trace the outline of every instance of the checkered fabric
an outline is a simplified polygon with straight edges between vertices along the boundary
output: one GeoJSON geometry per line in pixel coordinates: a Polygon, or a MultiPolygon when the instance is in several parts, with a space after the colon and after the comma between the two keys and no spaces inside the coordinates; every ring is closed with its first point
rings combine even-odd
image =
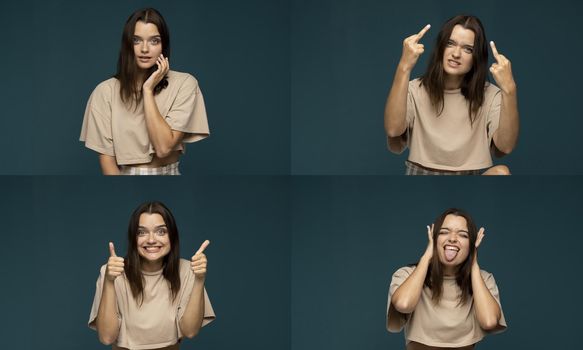
{"type": "Polygon", "coordinates": [[[179,169],[178,167],[180,162],[176,162],[165,166],[153,168],[126,166],[125,165],[121,167],[121,175],[180,175],[179,169]]]}
{"type": "Polygon", "coordinates": [[[482,170],[474,170],[454,171],[450,171],[433,169],[429,169],[421,166],[415,163],[408,161],[405,162],[406,167],[406,171],[405,175],[481,175],[482,170]]]}

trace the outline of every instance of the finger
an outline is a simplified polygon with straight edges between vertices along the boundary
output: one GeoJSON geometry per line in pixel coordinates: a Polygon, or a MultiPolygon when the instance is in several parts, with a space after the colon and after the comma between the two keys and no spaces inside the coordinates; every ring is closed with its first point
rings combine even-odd
{"type": "Polygon", "coordinates": [[[195,254],[195,255],[200,253],[204,252],[204,251],[208,246],[210,243],[210,241],[209,240],[205,240],[195,254]]]}
{"type": "Polygon", "coordinates": [[[117,257],[116,253],[115,252],[114,244],[111,242],[109,242],[109,246],[110,256],[113,257],[117,257]]]}
{"type": "Polygon", "coordinates": [[[490,41],[490,46],[492,50],[494,58],[499,62],[499,53],[494,42],[495,41],[490,41]]]}
{"type": "Polygon", "coordinates": [[[429,24],[427,24],[417,35],[416,41],[419,41],[425,34],[430,28],[432,26],[429,24]]]}

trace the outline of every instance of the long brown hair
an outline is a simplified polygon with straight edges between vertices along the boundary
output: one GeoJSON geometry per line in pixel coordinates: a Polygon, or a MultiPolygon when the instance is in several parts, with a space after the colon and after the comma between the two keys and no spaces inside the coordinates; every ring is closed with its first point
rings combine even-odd
{"type": "MultiPolygon", "coordinates": [[[[117,71],[114,77],[118,79],[120,83],[120,96],[123,102],[128,106],[134,105],[136,109],[142,98],[142,92],[136,86],[138,76],[139,68],[135,62],[134,46],[133,40],[136,23],[139,21],[156,25],[161,37],[162,53],[166,58],[170,59],[170,42],[169,31],[165,21],[161,14],[156,10],[152,8],[146,8],[134,12],[128,19],[125,24],[122,35],[121,44],[117,66],[117,71]]],[[[165,77],[154,87],[154,94],[157,94],[168,85],[167,77],[165,77]]],[[[145,72],[144,78],[149,77],[153,72],[157,70],[157,65],[154,65],[145,72]]]]}
{"type": "Polygon", "coordinates": [[[162,216],[168,230],[170,245],[170,251],[163,259],[163,276],[168,282],[171,288],[172,300],[174,301],[181,286],[179,270],[180,259],[179,252],[179,241],[178,230],[173,215],[165,205],[160,202],[146,202],[137,207],[131,215],[128,227],[128,245],[127,262],[124,267],[125,274],[129,282],[133,297],[142,304],[143,300],[144,278],[142,272],[142,263],[137,246],[137,240],[139,224],[139,219],[142,213],[152,214],[156,213],[162,216]]]}
{"type": "Polygon", "coordinates": [[[427,286],[432,289],[432,299],[434,303],[438,303],[443,292],[443,279],[444,269],[438,255],[436,242],[444,220],[449,215],[459,216],[465,218],[467,225],[469,237],[469,253],[467,259],[462,263],[457,272],[455,279],[461,291],[459,303],[461,305],[465,304],[473,293],[471,285],[471,269],[475,248],[475,244],[477,237],[477,229],[475,224],[470,215],[460,209],[454,208],[450,208],[445,211],[434,221],[433,236],[433,256],[428,269],[424,283],[427,286]]]}
{"type": "Polygon", "coordinates": [[[475,120],[479,110],[484,101],[484,92],[488,74],[487,64],[488,60],[488,50],[486,36],[483,25],[477,17],[468,15],[458,15],[446,21],[438,34],[436,42],[436,47],[433,51],[426,71],[421,78],[421,84],[426,87],[432,104],[437,111],[439,116],[443,111],[444,107],[445,72],[444,73],[443,62],[444,52],[454,27],[460,25],[466,29],[472,30],[475,36],[472,57],[472,67],[469,72],[464,75],[461,85],[461,93],[469,103],[468,112],[471,125],[475,120]]]}

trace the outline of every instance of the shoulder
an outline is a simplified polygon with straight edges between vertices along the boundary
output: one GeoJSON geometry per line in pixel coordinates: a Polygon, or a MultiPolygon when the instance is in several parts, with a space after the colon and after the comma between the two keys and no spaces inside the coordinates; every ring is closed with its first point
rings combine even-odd
{"type": "Polygon", "coordinates": [[[402,276],[406,277],[410,275],[415,269],[416,266],[414,265],[406,265],[408,266],[404,266],[398,269],[393,273],[393,277],[397,277],[402,276]]]}
{"type": "Polygon", "coordinates": [[[110,99],[112,94],[117,87],[118,83],[117,79],[112,77],[112,78],[106,80],[99,83],[95,88],[92,93],[92,96],[97,96],[106,99],[110,99]]]}
{"type": "Polygon", "coordinates": [[[180,274],[187,272],[191,270],[190,261],[182,258],[179,261],[179,270],[180,274]]]}
{"type": "Polygon", "coordinates": [[[198,82],[196,78],[192,75],[188,73],[170,70],[167,75],[168,75],[168,80],[170,84],[176,84],[177,86],[194,87],[198,86],[198,82]]]}
{"type": "Polygon", "coordinates": [[[482,279],[487,283],[491,281],[491,282],[495,283],[494,275],[491,273],[485,270],[482,270],[481,268],[480,272],[482,279]]]}
{"type": "Polygon", "coordinates": [[[416,78],[414,79],[409,81],[409,88],[415,91],[416,91],[422,88],[422,83],[421,78],[416,78]]]}
{"type": "Polygon", "coordinates": [[[492,83],[487,81],[485,84],[484,93],[486,99],[491,98],[492,98],[497,95],[500,94],[501,90],[496,85],[492,83]]]}

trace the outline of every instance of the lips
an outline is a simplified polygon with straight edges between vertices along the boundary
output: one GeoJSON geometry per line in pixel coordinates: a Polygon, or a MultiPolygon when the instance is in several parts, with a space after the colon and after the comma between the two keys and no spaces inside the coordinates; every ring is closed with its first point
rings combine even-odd
{"type": "Polygon", "coordinates": [[[143,61],[146,61],[151,59],[151,57],[139,56],[138,58],[143,61]]]}
{"type": "Polygon", "coordinates": [[[162,247],[160,246],[146,246],[142,248],[148,253],[157,253],[161,251],[162,247]]]}
{"type": "Polygon", "coordinates": [[[458,253],[460,249],[461,248],[451,245],[445,245],[444,248],[445,257],[448,262],[450,262],[454,260],[458,253]]]}
{"type": "Polygon", "coordinates": [[[451,59],[448,59],[448,65],[451,67],[456,68],[460,66],[461,64],[462,63],[451,59]]]}

